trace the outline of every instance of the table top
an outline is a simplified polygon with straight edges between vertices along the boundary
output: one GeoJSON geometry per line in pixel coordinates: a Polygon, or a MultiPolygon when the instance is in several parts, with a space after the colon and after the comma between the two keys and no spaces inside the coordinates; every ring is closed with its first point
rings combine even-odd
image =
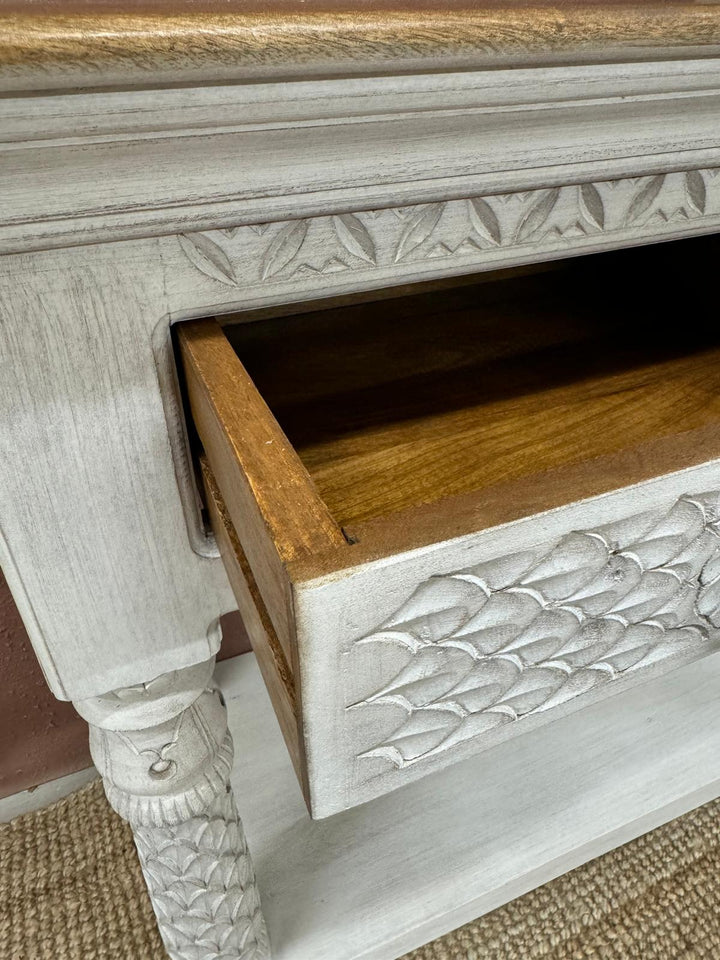
{"type": "Polygon", "coordinates": [[[353,73],[484,66],[650,57],[697,51],[700,56],[720,51],[720,3],[667,0],[629,3],[618,0],[481,0],[280,0],[64,0],[4,0],[0,17],[0,78],[10,90],[22,87],[92,86],[118,83],[175,82],[353,73]]]}

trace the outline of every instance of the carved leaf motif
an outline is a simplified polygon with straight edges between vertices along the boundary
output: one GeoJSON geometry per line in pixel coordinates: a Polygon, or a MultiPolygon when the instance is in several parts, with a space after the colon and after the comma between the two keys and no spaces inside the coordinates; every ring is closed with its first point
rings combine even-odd
{"type": "Polygon", "coordinates": [[[268,247],[262,262],[261,273],[262,280],[276,275],[296,257],[306,237],[309,223],[305,220],[299,220],[287,224],[279,230],[268,247]]]}
{"type": "Polygon", "coordinates": [[[687,196],[690,204],[695,211],[700,214],[704,214],[706,206],[706,188],[704,180],[700,171],[696,170],[686,172],[685,176],[687,196]]]}
{"type": "Polygon", "coordinates": [[[376,254],[374,244],[368,231],[362,222],[357,216],[350,214],[346,214],[332,217],[333,224],[340,241],[348,252],[368,263],[376,264],[376,254]]]}
{"type": "Polygon", "coordinates": [[[178,238],[182,250],[195,267],[208,277],[232,286],[237,286],[237,279],[232,265],[224,250],[218,244],[205,234],[182,234],[178,238]]]}
{"type": "Polygon", "coordinates": [[[403,725],[394,737],[376,751],[368,751],[367,756],[384,754],[399,766],[406,762],[416,759],[436,749],[462,722],[462,717],[452,710],[432,709],[428,710],[418,709],[403,725]]]}
{"type": "Polygon", "coordinates": [[[501,243],[501,229],[497,216],[488,202],[481,198],[471,198],[469,202],[470,217],[473,227],[479,235],[493,244],[498,245],[501,243]]]}
{"type": "Polygon", "coordinates": [[[593,183],[585,183],[580,186],[580,207],[585,217],[592,223],[600,229],[604,229],[605,223],[605,214],[603,202],[599,192],[593,183]]]}
{"type": "Polygon", "coordinates": [[[546,222],[557,202],[560,194],[560,188],[552,188],[543,192],[530,208],[521,221],[518,228],[516,238],[518,242],[527,240],[540,229],[546,222]]]}
{"type": "Polygon", "coordinates": [[[720,627],[720,579],[708,582],[704,582],[699,593],[697,604],[698,611],[701,615],[706,617],[715,627],[720,627]]]}
{"type": "Polygon", "coordinates": [[[401,697],[414,706],[422,706],[437,700],[457,684],[473,668],[473,658],[458,649],[441,649],[431,646],[423,649],[398,673],[391,683],[371,698],[375,700],[391,697],[401,697]]]}
{"type": "Polygon", "coordinates": [[[665,181],[665,174],[660,174],[648,178],[634,197],[628,208],[626,216],[626,222],[630,223],[635,221],[648,211],[657,197],[665,181]]]}
{"type": "Polygon", "coordinates": [[[592,669],[579,669],[568,677],[567,681],[552,694],[538,709],[543,712],[585,693],[597,685],[610,679],[609,674],[592,669]]]}
{"type": "Polygon", "coordinates": [[[530,665],[553,657],[578,634],[579,614],[573,610],[560,607],[542,608],[531,622],[502,649],[504,653],[515,653],[524,665],[530,665]]]}
{"type": "Polygon", "coordinates": [[[383,626],[411,632],[424,642],[436,642],[459,631],[484,604],[487,598],[486,592],[476,584],[459,578],[435,576],[421,584],[408,600],[383,626]]]}
{"type": "Polygon", "coordinates": [[[511,711],[518,717],[536,710],[566,682],[566,674],[554,668],[546,668],[534,666],[522,672],[516,682],[506,693],[503,699],[494,708],[504,707],[511,711]]]}
{"type": "Polygon", "coordinates": [[[411,217],[401,237],[395,256],[395,260],[397,263],[422,244],[431,234],[437,225],[444,207],[444,203],[438,202],[424,206],[411,217]]]}
{"type": "Polygon", "coordinates": [[[445,750],[493,728],[489,715],[503,716],[502,722],[521,722],[523,716],[552,708],[617,677],[679,655],[692,656],[702,644],[720,642],[708,628],[720,620],[720,537],[717,518],[720,492],[681,497],[668,508],[651,510],[590,530],[571,532],[553,543],[423,581],[404,604],[374,632],[355,642],[398,642],[411,653],[401,670],[354,707],[369,707],[375,702],[397,702],[408,714],[401,726],[362,755],[383,756],[399,767],[445,750]]]}

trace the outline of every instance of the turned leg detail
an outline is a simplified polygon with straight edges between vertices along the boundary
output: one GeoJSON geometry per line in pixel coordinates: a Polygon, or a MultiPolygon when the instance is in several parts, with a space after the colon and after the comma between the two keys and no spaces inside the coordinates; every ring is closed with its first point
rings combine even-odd
{"type": "Polygon", "coordinates": [[[226,711],[220,692],[212,683],[213,660],[199,665],[159,677],[154,681],[76,703],[79,712],[89,721],[91,754],[103,778],[109,804],[132,825],[140,860],[165,947],[172,960],[264,960],[271,955],[251,859],[229,781],[232,759],[232,741],[227,728],[226,711]]]}

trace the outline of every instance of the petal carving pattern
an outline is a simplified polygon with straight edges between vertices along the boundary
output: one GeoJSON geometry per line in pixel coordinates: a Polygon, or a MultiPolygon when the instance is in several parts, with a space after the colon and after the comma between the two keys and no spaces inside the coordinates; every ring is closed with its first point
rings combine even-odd
{"type": "Polygon", "coordinates": [[[391,703],[405,710],[404,720],[360,757],[383,757],[399,769],[504,725],[558,706],[623,676],[696,649],[699,655],[720,640],[720,490],[695,496],[684,495],[665,511],[651,511],[593,529],[571,532],[543,551],[529,551],[426,580],[387,621],[355,643],[360,644],[400,644],[411,653],[404,668],[351,708],[372,709],[374,705],[391,703]]]}

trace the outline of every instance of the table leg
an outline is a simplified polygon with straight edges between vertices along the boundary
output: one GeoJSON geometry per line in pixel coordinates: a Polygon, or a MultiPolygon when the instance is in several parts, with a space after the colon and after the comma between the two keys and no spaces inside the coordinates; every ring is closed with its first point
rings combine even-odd
{"type": "Polygon", "coordinates": [[[103,778],[110,805],[131,824],[141,863],[163,940],[171,960],[264,960],[271,955],[251,859],[229,781],[233,752],[222,695],[212,681],[213,659],[196,666],[166,674],[155,680],[75,703],[80,713],[89,721],[91,753],[103,778]]]}

